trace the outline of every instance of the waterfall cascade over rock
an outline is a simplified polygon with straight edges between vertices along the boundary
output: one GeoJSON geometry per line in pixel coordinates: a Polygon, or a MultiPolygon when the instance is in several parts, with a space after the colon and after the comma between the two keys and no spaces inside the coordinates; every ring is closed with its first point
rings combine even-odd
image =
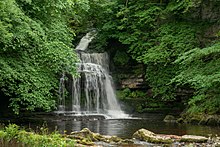
{"type": "Polygon", "coordinates": [[[60,79],[60,99],[59,112],[63,112],[70,111],[75,114],[100,114],[100,115],[104,114],[113,118],[122,118],[126,116],[121,109],[119,104],[116,98],[111,76],[109,74],[109,59],[107,53],[86,53],[85,51],[95,34],[87,33],[81,40],[79,44],[76,48],[81,62],[76,64],[79,75],[78,77],[72,77],[71,81],[70,90],[71,96],[69,101],[65,100],[63,88],[64,84],[64,74],[60,79]]]}

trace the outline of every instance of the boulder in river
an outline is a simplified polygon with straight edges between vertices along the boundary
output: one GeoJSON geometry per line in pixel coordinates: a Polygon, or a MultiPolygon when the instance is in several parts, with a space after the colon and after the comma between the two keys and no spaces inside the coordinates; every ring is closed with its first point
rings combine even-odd
{"type": "Polygon", "coordinates": [[[87,146],[96,145],[98,142],[110,145],[118,145],[116,146],[123,145],[134,145],[138,143],[136,142],[142,141],[140,142],[144,141],[145,143],[162,144],[170,146],[170,145],[175,144],[180,144],[195,143],[202,144],[204,143],[205,145],[211,141],[212,144],[219,144],[219,138],[216,139],[212,141],[208,139],[209,138],[203,136],[189,135],[185,135],[181,136],[175,135],[155,134],[155,133],[145,129],[140,129],[133,134],[133,139],[120,139],[122,138],[116,136],[112,136],[102,135],[98,133],[94,133],[87,128],[85,128],[80,131],[74,132],[73,132],[69,135],[65,135],[65,137],[73,139],[75,139],[77,143],[82,145],[82,144],[87,146]]]}
{"type": "Polygon", "coordinates": [[[189,135],[183,135],[180,140],[180,142],[192,142],[199,143],[203,143],[208,141],[208,138],[203,136],[189,135]]]}
{"type": "Polygon", "coordinates": [[[143,141],[146,141],[152,143],[162,143],[169,144],[173,142],[173,139],[172,141],[171,137],[164,135],[159,135],[152,132],[148,130],[144,129],[141,129],[137,131],[133,134],[133,138],[143,141]]]}
{"type": "Polygon", "coordinates": [[[197,143],[206,143],[208,140],[208,138],[203,136],[189,135],[178,136],[176,135],[170,135],[156,134],[148,130],[144,129],[140,129],[133,134],[133,138],[137,139],[141,141],[146,141],[152,143],[158,143],[169,144],[175,142],[181,142],[192,143],[190,142],[197,143]]]}
{"type": "Polygon", "coordinates": [[[166,115],[163,121],[166,122],[172,123],[176,122],[177,119],[172,115],[166,115]]]}
{"type": "Polygon", "coordinates": [[[98,133],[94,133],[87,128],[85,128],[80,131],[70,133],[72,134],[67,136],[68,138],[72,138],[78,140],[78,143],[88,145],[94,144],[94,142],[100,141],[108,143],[112,143],[115,144],[123,141],[120,137],[114,136],[101,135],[98,133]]]}

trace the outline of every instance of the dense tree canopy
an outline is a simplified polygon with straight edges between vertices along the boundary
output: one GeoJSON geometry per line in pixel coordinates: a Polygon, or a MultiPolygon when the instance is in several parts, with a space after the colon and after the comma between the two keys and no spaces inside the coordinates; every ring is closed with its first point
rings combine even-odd
{"type": "Polygon", "coordinates": [[[118,42],[125,47],[122,48],[118,47],[112,59],[119,64],[125,65],[129,61],[129,57],[145,65],[146,70],[145,75],[148,84],[153,91],[153,98],[165,101],[173,101],[180,99],[186,103],[190,113],[220,113],[220,92],[218,88],[220,84],[220,63],[219,59],[220,51],[219,39],[220,33],[219,11],[220,3],[216,1],[192,0],[139,0],[137,1],[125,0],[17,0],[0,0],[0,97],[5,99],[9,99],[11,108],[17,113],[21,110],[50,110],[55,108],[56,104],[58,85],[58,78],[62,72],[75,73],[74,64],[78,59],[73,51],[73,47],[74,36],[95,28],[98,34],[91,47],[95,50],[100,51],[108,51],[113,48],[105,48],[111,46],[112,40],[118,42]],[[183,99],[179,97],[178,91],[189,89],[194,92],[183,99]]]}
{"type": "Polygon", "coordinates": [[[146,76],[148,84],[152,88],[154,97],[166,101],[171,101],[179,99],[178,91],[187,90],[194,91],[194,94],[190,94],[187,99],[182,100],[189,106],[188,112],[197,113],[219,113],[219,91],[217,87],[219,86],[219,74],[220,70],[218,57],[219,57],[219,42],[218,37],[220,28],[219,25],[219,9],[220,3],[216,1],[191,0],[187,1],[182,0],[154,1],[146,1],[142,0],[138,1],[131,1],[127,0],[121,1],[116,0],[112,7],[113,11],[111,17],[106,20],[102,28],[100,28],[100,36],[108,40],[113,38],[128,46],[126,52],[134,59],[141,63],[145,64],[146,68],[146,76]]]}
{"type": "Polygon", "coordinates": [[[74,32],[70,29],[69,24],[70,18],[73,19],[77,13],[74,9],[76,4],[81,5],[82,2],[61,0],[63,1],[51,0],[52,1],[42,0],[35,1],[27,0],[1,0],[0,3],[0,68],[0,88],[2,93],[1,98],[6,97],[10,97],[10,105],[17,114],[21,109],[30,110],[42,109],[45,110],[50,110],[54,108],[56,103],[55,102],[57,95],[59,73],[66,71],[70,72],[74,72],[74,64],[77,58],[73,52],[72,43],[74,32]]]}

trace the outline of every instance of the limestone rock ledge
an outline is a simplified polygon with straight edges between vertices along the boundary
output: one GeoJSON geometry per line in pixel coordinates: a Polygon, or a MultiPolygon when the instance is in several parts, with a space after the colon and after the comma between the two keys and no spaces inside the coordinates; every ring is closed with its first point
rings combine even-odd
{"type": "Polygon", "coordinates": [[[208,138],[203,136],[189,135],[178,136],[176,135],[168,135],[156,134],[148,130],[144,129],[140,129],[133,134],[133,138],[140,140],[145,141],[152,143],[162,143],[169,144],[175,142],[184,142],[191,143],[189,142],[200,143],[204,143],[208,141],[208,138]]]}
{"type": "Polygon", "coordinates": [[[99,133],[95,133],[91,132],[88,128],[85,128],[80,131],[76,132],[72,132],[71,134],[66,136],[68,138],[75,139],[78,144],[89,145],[91,145],[89,146],[96,144],[93,142],[103,142],[111,144],[130,144],[134,143],[132,139],[124,139],[124,140],[119,137],[115,136],[100,135],[99,133]]]}
{"type": "Polygon", "coordinates": [[[190,142],[203,143],[208,141],[208,138],[207,138],[203,136],[188,135],[183,135],[180,140],[182,142],[190,142]]]}
{"type": "MultiPolygon", "coordinates": [[[[115,136],[111,136],[101,135],[98,133],[94,133],[87,128],[85,128],[80,131],[74,132],[73,132],[69,135],[65,135],[65,137],[76,140],[76,142],[78,146],[82,145],[91,146],[96,146],[97,141],[98,142],[102,142],[109,145],[114,145],[118,146],[125,145],[135,145],[137,141],[142,141],[153,144],[160,144],[169,145],[179,143],[187,144],[188,143],[203,143],[203,145],[210,144],[216,144],[216,142],[220,143],[218,142],[220,141],[214,141],[204,136],[188,135],[179,136],[175,135],[172,135],[156,134],[148,130],[144,129],[140,129],[133,134],[133,139],[123,139],[119,137],[115,136]]],[[[214,139],[217,140],[219,139],[214,139]]]]}
{"type": "Polygon", "coordinates": [[[146,141],[152,143],[162,143],[169,144],[173,142],[170,136],[162,135],[164,136],[156,134],[148,130],[145,129],[141,129],[137,131],[133,134],[133,138],[143,141],[146,141]]]}

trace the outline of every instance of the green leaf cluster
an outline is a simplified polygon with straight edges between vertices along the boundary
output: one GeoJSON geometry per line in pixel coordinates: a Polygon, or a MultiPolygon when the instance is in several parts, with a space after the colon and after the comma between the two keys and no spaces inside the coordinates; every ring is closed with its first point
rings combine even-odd
{"type": "Polygon", "coordinates": [[[190,99],[188,103],[190,108],[189,108],[188,112],[193,113],[209,113],[213,114],[218,113],[220,112],[219,104],[220,106],[220,93],[219,89],[220,83],[220,43],[215,43],[209,47],[203,48],[196,48],[187,52],[186,52],[175,61],[176,64],[180,64],[182,68],[181,72],[173,79],[173,82],[175,82],[178,84],[185,85],[189,85],[196,90],[193,97],[190,99]]]}
{"type": "Polygon", "coordinates": [[[14,124],[11,124],[7,126],[2,130],[0,130],[0,133],[1,145],[6,146],[7,146],[13,143],[14,144],[17,146],[27,146],[40,147],[38,146],[45,147],[59,147],[74,146],[76,141],[62,137],[62,135],[56,132],[54,132],[50,134],[47,133],[39,134],[32,132],[28,132],[18,126],[14,124]]]}
{"type": "MultiPolygon", "coordinates": [[[[148,1],[141,0],[137,1],[123,0],[124,1],[115,0],[112,9],[111,16],[105,19],[100,32],[99,36],[110,43],[113,40],[117,40],[122,44],[127,46],[126,53],[140,63],[145,64],[146,72],[146,81],[153,91],[153,97],[165,101],[173,101],[182,99],[185,103],[186,100],[189,107],[189,111],[207,113],[219,113],[219,62],[219,13],[219,3],[216,1],[190,0],[171,0],[165,1],[161,0],[155,1],[152,0],[148,1]],[[180,96],[178,91],[190,90],[188,89],[195,91],[192,98],[190,93],[187,98],[184,95],[184,101],[180,96]]],[[[115,61],[119,60],[123,62],[127,60],[122,60],[117,55],[114,59],[115,61]]],[[[121,52],[119,47],[117,52],[121,52]]]]}
{"type": "MultiPolygon", "coordinates": [[[[175,20],[175,17],[171,18],[170,19],[172,11],[170,9],[171,5],[178,2],[172,1],[168,3],[164,2],[142,1],[127,1],[127,3],[123,3],[118,0],[113,9],[116,13],[102,28],[104,32],[107,32],[112,35],[107,35],[107,38],[114,38],[119,40],[123,44],[125,44],[130,47],[127,49],[127,53],[140,63],[144,63],[146,66],[146,75],[147,81],[152,88],[153,89],[154,97],[161,98],[164,100],[174,100],[176,95],[175,92],[175,86],[170,84],[171,79],[179,72],[179,66],[174,64],[173,63],[179,55],[197,46],[199,41],[198,42],[197,33],[201,25],[194,26],[194,23],[186,21],[179,20],[175,20]]],[[[182,13],[178,14],[181,18],[182,13]]],[[[116,56],[115,58],[121,59],[116,56]]]]}
{"type": "Polygon", "coordinates": [[[75,63],[78,59],[73,51],[72,39],[73,41],[74,31],[70,26],[70,20],[77,18],[78,12],[74,9],[79,6],[81,10],[85,9],[86,3],[75,0],[48,0],[50,1],[42,0],[33,1],[31,0],[0,0],[0,89],[2,94],[1,97],[7,97],[10,102],[10,106],[17,115],[20,110],[44,110],[48,111],[54,109],[56,105],[59,73],[64,72],[75,73],[75,63]]]}
{"type": "Polygon", "coordinates": [[[147,93],[139,90],[132,91],[128,88],[126,88],[120,91],[117,91],[117,97],[122,100],[127,99],[142,99],[147,97],[147,93]]]}

